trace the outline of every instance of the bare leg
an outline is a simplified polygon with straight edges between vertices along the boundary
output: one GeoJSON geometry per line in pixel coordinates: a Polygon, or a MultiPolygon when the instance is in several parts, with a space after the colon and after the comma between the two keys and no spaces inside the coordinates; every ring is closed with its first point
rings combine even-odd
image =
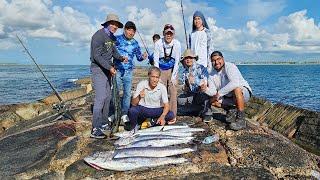
{"type": "Polygon", "coordinates": [[[235,91],[234,92],[236,100],[236,106],[239,111],[244,111],[245,104],[244,101],[244,97],[242,91],[242,89],[241,88],[237,88],[233,90],[235,91]]]}

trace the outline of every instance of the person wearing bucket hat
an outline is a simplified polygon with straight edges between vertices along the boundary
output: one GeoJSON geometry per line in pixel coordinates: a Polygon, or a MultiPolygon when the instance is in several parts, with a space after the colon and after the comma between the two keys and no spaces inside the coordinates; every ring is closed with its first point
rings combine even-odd
{"type": "Polygon", "coordinates": [[[100,138],[105,138],[104,132],[109,131],[110,133],[111,129],[108,123],[107,118],[108,120],[109,109],[111,97],[110,78],[116,74],[116,70],[113,66],[112,57],[126,62],[128,58],[120,55],[115,46],[116,39],[114,35],[118,28],[124,27],[119,20],[118,16],[113,14],[108,14],[106,20],[106,22],[102,24],[103,28],[99,30],[92,36],[91,43],[90,56],[91,64],[90,69],[92,74],[93,88],[95,92],[93,111],[92,131],[90,137],[99,139],[100,138]]]}
{"type": "Polygon", "coordinates": [[[213,48],[211,40],[211,33],[209,29],[209,27],[203,14],[199,11],[195,11],[193,15],[192,32],[189,36],[189,46],[195,53],[199,58],[197,62],[199,64],[201,64],[208,69],[209,73],[211,70],[211,64],[209,56],[210,53],[213,52],[213,48]]]}
{"type": "MultiPolygon", "coordinates": [[[[201,87],[203,86],[207,86],[208,74],[207,68],[200,64],[196,63],[196,59],[198,58],[191,49],[186,49],[188,50],[185,50],[182,56],[182,60],[184,65],[184,68],[182,76],[183,86],[183,94],[179,95],[178,99],[183,98],[191,99],[192,101],[188,103],[190,103],[195,106],[202,106],[202,110],[199,114],[199,115],[204,121],[208,121],[212,119],[211,115],[212,115],[211,111],[210,96],[203,92],[201,87]]],[[[178,104],[181,105],[186,105],[184,104],[178,104]]]]}
{"type": "MultiPolygon", "coordinates": [[[[161,72],[161,79],[162,83],[164,83],[167,88],[170,95],[170,101],[169,99],[170,108],[174,113],[175,116],[177,113],[177,89],[176,87],[178,79],[179,61],[181,57],[181,45],[178,40],[174,38],[175,32],[174,27],[170,24],[165,24],[163,31],[163,35],[164,37],[159,40],[155,43],[154,60],[154,66],[160,68],[161,72]]],[[[176,122],[168,122],[171,124],[176,122]]]]}
{"type": "Polygon", "coordinates": [[[129,122],[128,115],[127,117],[129,107],[130,107],[131,94],[133,71],[135,67],[134,62],[134,58],[141,62],[147,58],[147,53],[145,52],[142,54],[140,46],[138,42],[134,38],[136,31],[136,26],[133,21],[129,21],[125,23],[123,34],[116,36],[117,42],[116,40],[116,45],[117,49],[121,55],[128,57],[128,62],[124,62],[115,58],[115,66],[117,71],[116,75],[118,90],[123,89],[123,95],[121,104],[122,110],[122,114],[121,119],[123,123],[129,122]]]}

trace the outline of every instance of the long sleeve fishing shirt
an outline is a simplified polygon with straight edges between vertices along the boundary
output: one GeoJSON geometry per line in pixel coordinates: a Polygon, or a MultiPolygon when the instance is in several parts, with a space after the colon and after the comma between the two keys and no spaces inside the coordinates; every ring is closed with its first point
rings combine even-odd
{"type": "Polygon", "coordinates": [[[124,70],[133,69],[134,67],[134,58],[135,56],[138,61],[142,61],[144,60],[142,56],[141,49],[138,43],[135,39],[127,39],[123,33],[122,35],[120,35],[116,36],[117,42],[116,40],[116,45],[117,49],[122,56],[128,57],[128,61],[129,62],[125,63],[118,59],[115,59],[115,63],[116,69],[124,70]]]}
{"type": "Polygon", "coordinates": [[[185,88],[186,86],[188,87],[190,91],[195,93],[199,92],[201,83],[206,82],[207,82],[208,76],[209,76],[208,73],[207,68],[206,68],[202,65],[195,62],[194,62],[192,66],[193,67],[185,67],[183,73],[182,81],[183,81],[185,88]],[[194,79],[194,82],[190,82],[190,77],[191,75],[194,79]]]}
{"type": "Polygon", "coordinates": [[[173,81],[177,78],[179,67],[179,63],[181,56],[181,45],[179,41],[175,39],[173,39],[171,43],[167,44],[167,42],[166,44],[163,38],[162,38],[155,43],[154,62],[154,66],[159,67],[159,58],[161,58],[165,56],[165,52],[166,54],[170,54],[171,50],[172,48],[172,55],[171,53],[171,56],[175,59],[175,63],[173,68],[171,80],[173,80],[173,81]]]}
{"type": "Polygon", "coordinates": [[[91,65],[92,68],[100,67],[103,71],[108,70],[110,70],[113,64],[112,59],[113,58],[120,59],[122,58],[115,46],[115,37],[107,28],[103,28],[99,30],[92,36],[91,43],[91,51],[90,55],[91,65]]]}
{"type": "Polygon", "coordinates": [[[209,73],[208,84],[208,88],[205,93],[209,95],[210,96],[212,96],[218,93],[220,97],[224,96],[228,94],[238,87],[245,87],[251,92],[253,91],[252,90],[248,83],[243,77],[241,73],[235,64],[227,62],[226,61],[224,66],[219,72],[214,69],[213,68],[210,74],[209,73]]]}

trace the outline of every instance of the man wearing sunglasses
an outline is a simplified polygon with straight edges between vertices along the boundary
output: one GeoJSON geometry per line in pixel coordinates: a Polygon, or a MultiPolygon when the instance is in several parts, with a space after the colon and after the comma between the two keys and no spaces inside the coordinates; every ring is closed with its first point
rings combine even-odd
{"type": "MultiPolygon", "coordinates": [[[[161,79],[162,83],[166,86],[170,95],[170,99],[169,104],[170,104],[170,108],[176,117],[177,111],[177,91],[176,86],[178,79],[179,62],[181,55],[181,46],[178,40],[174,39],[175,31],[174,27],[169,24],[165,24],[163,31],[163,38],[157,41],[155,45],[154,60],[154,66],[159,67],[161,71],[161,79]]],[[[167,124],[172,124],[176,122],[171,121],[167,124]]]]}
{"type": "Polygon", "coordinates": [[[213,69],[209,75],[208,84],[209,87],[203,87],[203,89],[208,95],[213,97],[211,100],[213,106],[217,107],[221,107],[227,110],[226,122],[230,123],[230,128],[233,130],[238,130],[246,128],[246,124],[244,110],[245,104],[249,99],[252,93],[252,90],[247,81],[243,77],[241,73],[235,64],[229,62],[225,62],[223,55],[220,51],[214,51],[211,55],[211,61],[213,69]]]}

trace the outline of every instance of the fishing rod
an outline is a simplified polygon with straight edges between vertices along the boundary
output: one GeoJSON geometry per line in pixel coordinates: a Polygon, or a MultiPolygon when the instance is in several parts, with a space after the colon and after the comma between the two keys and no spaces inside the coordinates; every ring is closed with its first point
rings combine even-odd
{"type": "Polygon", "coordinates": [[[17,38],[27,54],[28,54],[31,59],[34,63],[45,79],[50,86],[53,91],[61,103],[63,100],[63,98],[62,97],[55,88],[52,84],[48,79],[40,67],[35,60],[26,47],[23,43],[21,39],[20,39],[18,35],[16,35],[17,38]]]}
{"type": "Polygon", "coordinates": [[[184,27],[185,37],[187,49],[191,48],[189,46],[187,35],[185,21],[184,13],[183,9],[183,5],[182,0],[181,1],[181,8],[183,21],[184,27]]]}
{"type": "Polygon", "coordinates": [[[148,49],[143,39],[138,30],[137,31],[137,32],[145,48],[148,55],[150,56],[149,50],[148,49]]]}
{"type": "Polygon", "coordinates": [[[60,105],[55,106],[54,109],[55,107],[58,111],[63,113],[66,118],[76,121],[76,119],[74,117],[65,106],[64,103],[64,101],[62,97],[49,80],[42,70],[33,57],[22,41],[18,35],[16,35],[17,38],[20,43],[24,49],[25,51],[29,56],[34,63],[45,79],[50,86],[56,96],[60,102],[60,105]]]}

